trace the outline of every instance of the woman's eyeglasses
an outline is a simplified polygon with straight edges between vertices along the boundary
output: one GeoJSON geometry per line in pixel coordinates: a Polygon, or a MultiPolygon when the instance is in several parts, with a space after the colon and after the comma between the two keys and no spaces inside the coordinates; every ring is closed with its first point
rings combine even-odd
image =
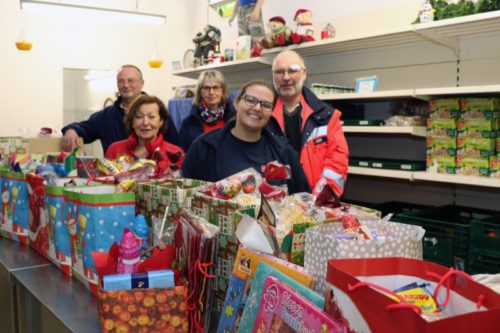
{"type": "Polygon", "coordinates": [[[206,92],[208,92],[212,90],[215,92],[219,91],[223,88],[222,87],[217,85],[215,86],[202,86],[201,89],[202,90],[206,92]]]}
{"type": "Polygon", "coordinates": [[[260,100],[254,97],[246,95],[245,94],[242,98],[242,99],[247,105],[251,107],[255,107],[258,103],[259,105],[260,103],[261,109],[268,111],[272,110],[273,108],[273,103],[271,102],[260,100]]]}

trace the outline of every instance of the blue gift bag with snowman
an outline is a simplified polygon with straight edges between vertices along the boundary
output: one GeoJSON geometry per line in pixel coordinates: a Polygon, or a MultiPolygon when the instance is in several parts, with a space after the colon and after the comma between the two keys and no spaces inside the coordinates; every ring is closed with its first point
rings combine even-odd
{"type": "Polygon", "coordinates": [[[10,171],[3,171],[2,174],[1,194],[2,200],[0,226],[0,235],[6,238],[28,245],[29,240],[28,235],[29,226],[28,213],[29,209],[28,196],[28,187],[26,177],[23,173],[10,171]]]}
{"type": "Polygon", "coordinates": [[[135,196],[134,192],[122,193],[115,193],[115,186],[102,185],[98,186],[79,187],[64,189],[63,193],[64,199],[63,213],[64,224],[68,228],[70,245],[70,252],[73,275],[89,289],[93,294],[97,294],[98,278],[91,252],[107,252],[112,244],[120,241],[125,227],[133,228],[135,221],[135,196]]]}

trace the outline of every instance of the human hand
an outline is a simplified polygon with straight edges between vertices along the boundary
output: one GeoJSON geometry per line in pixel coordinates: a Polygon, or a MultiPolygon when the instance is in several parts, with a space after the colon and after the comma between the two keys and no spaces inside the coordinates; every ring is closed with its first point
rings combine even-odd
{"type": "Polygon", "coordinates": [[[74,150],[75,148],[79,148],[83,146],[82,140],[81,139],[78,135],[76,131],[72,129],[68,129],[65,133],[62,139],[62,150],[66,152],[70,152],[74,150]]]}
{"type": "Polygon", "coordinates": [[[235,18],[235,16],[233,15],[229,18],[228,22],[229,26],[232,26],[232,23],[235,18]]]}
{"type": "Polygon", "coordinates": [[[260,18],[260,11],[258,10],[254,10],[251,15],[250,18],[250,20],[254,22],[258,22],[260,18]]]}

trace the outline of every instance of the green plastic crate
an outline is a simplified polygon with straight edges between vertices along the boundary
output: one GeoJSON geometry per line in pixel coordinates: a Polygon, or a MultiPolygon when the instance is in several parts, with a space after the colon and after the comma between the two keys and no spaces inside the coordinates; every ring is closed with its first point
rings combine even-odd
{"type": "Polygon", "coordinates": [[[475,219],[471,220],[471,235],[470,242],[471,250],[477,251],[481,251],[490,254],[494,256],[500,257],[500,215],[495,216],[483,219],[475,219]]]}
{"type": "Polygon", "coordinates": [[[449,205],[413,212],[396,214],[392,220],[399,222],[422,226],[425,230],[423,254],[425,260],[431,261],[448,267],[452,266],[461,269],[467,268],[469,252],[470,221],[480,219],[487,218],[497,214],[499,212],[478,209],[453,205],[449,205]]]}
{"type": "Polygon", "coordinates": [[[386,202],[378,204],[376,208],[381,211],[383,217],[388,214],[393,213],[393,218],[398,214],[405,213],[409,213],[427,209],[432,208],[432,206],[396,201],[389,201],[391,202],[386,202]]]}
{"type": "Polygon", "coordinates": [[[494,256],[489,253],[484,252],[480,251],[471,250],[469,261],[469,265],[468,272],[471,274],[478,274],[483,273],[496,274],[500,273],[500,256],[494,256]]]}

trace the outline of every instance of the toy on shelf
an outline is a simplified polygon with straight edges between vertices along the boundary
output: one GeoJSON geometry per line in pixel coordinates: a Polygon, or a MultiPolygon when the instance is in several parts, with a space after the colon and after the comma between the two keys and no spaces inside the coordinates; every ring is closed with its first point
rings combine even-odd
{"type": "Polygon", "coordinates": [[[207,62],[211,52],[215,53],[219,53],[220,51],[221,31],[217,28],[211,25],[204,26],[203,32],[198,32],[193,41],[196,46],[194,57],[194,61],[196,65],[201,65],[207,62]]]}
{"type": "Polygon", "coordinates": [[[293,31],[287,26],[286,27],[286,22],[284,18],[280,16],[274,16],[269,19],[268,26],[271,31],[265,38],[261,40],[261,43],[264,48],[269,49],[275,47],[290,45],[291,43],[290,37],[293,31]]]}
{"type": "Polygon", "coordinates": [[[434,21],[434,15],[435,9],[434,9],[429,1],[426,1],[422,6],[419,12],[419,19],[420,23],[425,23],[434,21]]]}
{"type": "Polygon", "coordinates": [[[297,25],[296,31],[291,35],[291,39],[294,44],[298,44],[304,42],[315,41],[313,36],[314,32],[312,24],[312,12],[307,9],[298,9],[295,14],[294,19],[297,25]]]}
{"type": "Polygon", "coordinates": [[[334,38],[336,33],[335,30],[334,26],[330,23],[326,23],[328,24],[323,29],[321,32],[321,39],[334,38]]]}

